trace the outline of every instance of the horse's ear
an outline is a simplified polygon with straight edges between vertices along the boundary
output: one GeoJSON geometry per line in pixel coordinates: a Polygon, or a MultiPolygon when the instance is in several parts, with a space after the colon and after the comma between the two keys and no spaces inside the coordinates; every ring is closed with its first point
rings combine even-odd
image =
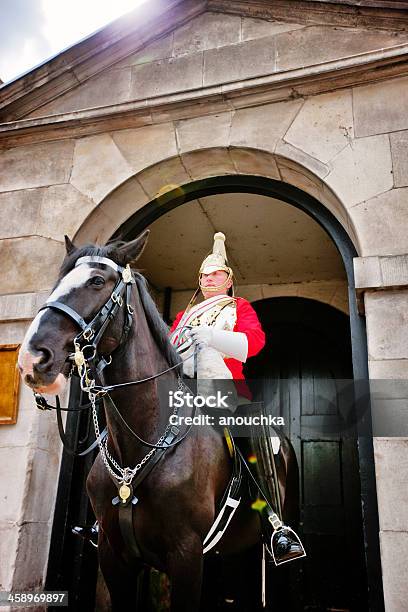
{"type": "Polygon", "coordinates": [[[119,252],[124,256],[127,263],[132,261],[136,261],[141,255],[147,243],[150,232],[149,228],[140,235],[134,240],[119,248],[119,252]]]}
{"type": "Polygon", "coordinates": [[[66,251],[67,255],[69,255],[74,251],[76,250],[76,247],[67,235],[64,235],[66,251]]]}

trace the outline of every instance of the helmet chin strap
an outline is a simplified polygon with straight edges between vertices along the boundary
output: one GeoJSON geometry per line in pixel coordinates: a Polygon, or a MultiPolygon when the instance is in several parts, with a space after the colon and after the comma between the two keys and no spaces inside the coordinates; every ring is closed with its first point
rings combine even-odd
{"type": "MultiPolygon", "coordinates": [[[[227,279],[221,284],[214,287],[204,287],[201,283],[201,273],[199,276],[198,286],[190,300],[187,306],[186,310],[188,310],[193,306],[198,294],[200,290],[204,290],[210,292],[215,292],[219,290],[227,285],[229,280],[233,278],[233,273],[230,268],[227,279]]],[[[234,284],[231,285],[232,291],[232,295],[235,296],[234,288],[234,284]]]]}
{"type": "Polygon", "coordinates": [[[199,281],[199,286],[201,290],[205,290],[207,292],[215,292],[225,287],[232,278],[232,271],[230,270],[227,277],[224,282],[216,286],[212,287],[203,286],[201,282],[201,276],[200,274],[199,281]]]}

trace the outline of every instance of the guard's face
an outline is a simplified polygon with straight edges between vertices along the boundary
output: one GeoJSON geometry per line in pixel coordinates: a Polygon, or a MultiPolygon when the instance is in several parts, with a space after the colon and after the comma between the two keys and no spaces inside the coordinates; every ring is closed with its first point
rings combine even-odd
{"type": "Polygon", "coordinates": [[[218,270],[207,274],[202,274],[200,280],[202,293],[205,299],[214,296],[226,294],[228,290],[232,285],[232,278],[226,283],[228,276],[227,272],[223,270],[218,270]]]}

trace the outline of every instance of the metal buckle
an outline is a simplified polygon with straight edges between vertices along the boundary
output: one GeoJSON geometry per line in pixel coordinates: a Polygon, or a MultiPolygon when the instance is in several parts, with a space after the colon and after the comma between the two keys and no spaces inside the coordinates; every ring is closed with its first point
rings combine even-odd
{"type": "Polygon", "coordinates": [[[121,296],[122,295],[116,294],[114,291],[111,295],[111,298],[113,302],[118,304],[120,308],[123,304],[123,300],[121,296]]]}
{"type": "Polygon", "coordinates": [[[283,526],[283,524],[282,522],[276,514],[275,514],[268,516],[268,518],[269,521],[272,525],[275,531],[283,526]]]}
{"type": "Polygon", "coordinates": [[[45,398],[39,394],[35,392],[34,391],[34,395],[36,406],[37,408],[44,411],[45,410],[51,410],[51,407],[49,407],[45,398]]]}
{"type": "Polygon", "coordinates": [[[128,263],[125,268],[122,271],[122,279],[124,283],[130,283],[134,282],[134,280],[132,276],[132,272],[128,263]]]}
{"type": "Polygon", "coordinates": [[[96,348],[94,345],[88,344],[82,348],[82,352],[84,359],[86,362],[91,361],[93,360],[96,354],[96,348]],[[91,349],[90,355],[88,356],[85,355],[85,350],[88,350],[91,349]]]}
{"type": "Polygon", "coordinates": [[[83,333],[83,336],[86,341],[87,341],[91,340],[94,336],[95,333],[93,329],[92,328],[88,328],[90,329],[86,329],[83,333]]]}
{"type": "Polygon", "coordinates": [[[127,310],[130,316],[131,314],[131,317],[134,313],[134,309],[131,305],[127,304],[127,310]]]}

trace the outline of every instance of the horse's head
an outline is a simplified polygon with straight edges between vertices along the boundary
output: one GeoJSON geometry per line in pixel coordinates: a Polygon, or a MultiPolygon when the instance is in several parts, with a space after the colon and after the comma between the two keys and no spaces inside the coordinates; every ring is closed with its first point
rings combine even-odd
{"type": "MultiPolygon", "coordinates": [[[[96,262],[92,258],[105,258],[122,267],[140,256],[147,241],[149,230],[145,232],[133,241],[120,246],[114,244],[101,247],[91,245],[78,248],[66,237],[66,256],[61,267],[58,280],[47,300],[47,304],[56,303],[62,306],[57,309],[48,306],[40,310],[31,324],[25,336],[18,356],[18,366],[25,383],[38,393],[55,394],[61,393],[65,386],[71,369],[70,356],[74,350],[73,340],[81,330],[74,317],[69,314],[75,313],[88,324],[108,301],[120,277],[119,272],[102,261],[96,262]],[[62,308],[68,308],[68,315],[62,308]]],[[[109,354],[119,345],[126,313],[120,312],[109,324],[98,345],[98,351],[102,354],[109,354]]]]}

